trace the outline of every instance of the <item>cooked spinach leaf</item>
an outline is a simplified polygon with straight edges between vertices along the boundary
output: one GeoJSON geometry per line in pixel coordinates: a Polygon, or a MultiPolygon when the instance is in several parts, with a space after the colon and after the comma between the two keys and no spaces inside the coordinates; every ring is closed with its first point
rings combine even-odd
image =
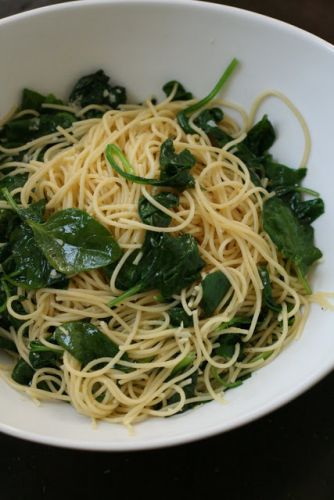
{"type": "Polygon", "coordinates": [[[7,301],[10,296],[10,291],[8,286],[6,282],[0,277],[0,314],[6,310],[7,308],[7,301]]]}
{"type": "Polygon", "coordinates": [[[196,163],[196,159],[189,150],[186,149],[176,154],[172,139],[168,139],[161,145],[159,163],[160,161],[160,181],[168,183],[166,185],[178,188],[184,189],[188,187],[194,187],[194,179],[189,172],[196,163]]]}
{"type": "Polygon", "coordinates": [[[239,356],[242,355],[243,348],[243,344],[241,340],[242,338],[242,334],[228,333],[220,336],[218,340],[219,346],[214,350],[214,354],[229,359],[233,357],[235,350],[236,344],[240,344],[240,352],[239,356]]]}
{"type": "Polygon", "coordinates": [[[202,299],[200,304],[203,309],[205,316],[211,316],[214,312],[226,294],[229,290],[231,286],[230,282],[224,274],[220,271],[216,271],[209,274],[203,279],[202,284],[203,294],[202,299]]]}
{"type": "Polygon", "coordinates": [[[268,119],[267,114],[262,119],[253,126],[248,132],[246,137],[243,142],[243,143],[256,157],[260,157],[266,153],[274,143],[276,136],[274,129],[271,123],[268,119]]]}
{"type": "Polygon", "coordinates": [[[265,170],[264,174],[268,179],[268,185],[267,187],[268,191],[274,191],[278,194],[282,195],[298,187],[306,175],[308,169],[304,168],[294,169],[291,168],[268,159],[265,163],[265,170]],[[285,192],[283,191],[285,188],[285,192]]]}
{"type": "Polygon", "coordinates": [[[193,320],[192,316],[189,316],[183,308],[181,304],[175,306],[168,310],[168,312],[170,319],[170,323],[171,325],[176,327],[181,325],[182,323],[184,328],[185,328],[193,326],[193,320]]]}
{"type": "Polygon", "coordinates": [[[194,157],[188,150],[184,150],[178,154],[176,153],[171,139],[167,139],[161,146],[160,155],[160,179],[149,179],[134,175],[134,170],[118,146],[111,144],[107,146],[105,154],[108,161],[112,168],[120,175],[130,181],[140,184],[147,184],[155,186],[162,186],[173,187],[179,190],[183,190],[189,187],[194,187],[194,178],[188,171],[195,165],[196,161],[194,157]],[[120,160],[125,170],[116,162],[116,157],[120,160]]]}
{"type": "Polygon", "coordinates": [[[2,131],[2,137],[12,145],[20,146],[25,144],[28,142],[43,136],[51,134],[57,131],[57,127],[59,126],[65,129],[71,127],[74,122],[78,119],[71,113],[64,111],[51,114],[43,114],[29,118],[25,118],[13,119],[5,124],[2,131]]]}
{"type": "MultiPolygon", "coordinates": [[[[5,311],[0,314],[0,326],[7,330],[11,327],[12,327],[16,330],[22,325],[23,321],[19,320],[13,316],[12,317],[6,309],[5,311]]],[[[18,312],[22,313],[25,311],[18,311],[19,307],[17,307],[13,309],[17,311],[18,312]]]]}
{"type": "MultiPolygon", "coordinates": [[[[186,400],[194,397],[196,393],[197,382],[198,378],[198,371],[196,371],[191,375],[190,379],[190,383],[182,387],[183,390],[185,394],[186,400]]],[[[174,404],[179,402],[180,400],[180,395],[176,392],[172,397],[168,399],[168,405],[174,404]]],[[[199,403],[188,403],[186,402],[182,409],[181,409],[179,413],[183,413],[188,410],[194,407],[194,406],[199,403]]]]}
{"type": "Polygon", "coordinates": [[[60,272],[68,276],[74,275],[83,271],[99,268],[107,265],[117,260],[121,255],[121,250],[117,243],[107,229],[85,212],[78,209],[66,209],[55,213],[43,224],[39,224],[33,221],[29,220],[29,225],[32,229],[36,242],[52,266],[60,272]]]}
{"type": "MultiPolygon", "coordinates": [[[[200,271],[204,265],[204,263],[199,255],[198,245],[195,239],[189,234],[173,237],[166,233],[153,233],[147,232],[145,240],[142,249],[142,257],[137,266],[136,273],[132,267],[129,274],[126,263],[120,271],[120,281],[124,272],[128,280],[130,275],[133,279],[132,286],[123,294],[110,302],[108,306],[112,307],[135,294],[144,291],[158,289],[164,300],[167,299],[200,278],[200,271]]],[[[133,266],[133,260],[129,265],[133,266]]]]}
{"type": "MultiPolygon", "coordinates": [[[[152,204],[144,197],[142,197],[139,202],[138,211],[141,219],[143,223],[153,226],[160,227],[168,227],[171,221],[171,217],[163,212],[158,208],[152,204]]],[[[153,197],[156,201],[165,207],[170,208],[177,207],[179,203],[179,196],[171,192],[161,192],[153,197]]],[[[1,224],[1,218],[0,221],[1,224]]]]}
{"type": "Polygon", "coordinates": [[[175,94],[172,100],[173,101],[185,100],[189,100],[193,99],[193,94],[185,89],[181,83],[175,80],[171,80],[166,83],[163,87],[163,91],[164,91],[167,97],[171,94],[175,87],[175,85],[177,86],[175,94]]]}
{"type": "MultiPolygon", "coordinates": [[[[242,341],[242,334],[236,333],[229,333],[220,335],[218,339],[219,345],[214,351],[214,354],[229,359],[234,355],[236,343],[240,343],[240,350],[238,358],[240,360],[243,356],[244,344],[242,341]]],[[[217,333],[226,330],[230,328],[234,328],[247,329],[250,325],[252,321],[252,317],[248,316],[239,316],[237,315],[227,322],[221,324],[217,329],[217,333]]]]}
{"type": "MultiPolygon", "coordinates": [[[[32,231],[34,241],[46,258],[49,264],[57,271],[67,276],[71,276],[80,272],[105,266],[117,260],[121,254],[121,250],[117,243],[107,229],[85,212],[78,209],[69,209],[61,210],[52,215],[45,223],[38,222],[19,208],[7,190],[3,190],[3,194],[10,205],[20,216],[32,231]]],[[[27,226],[23,226],[25,232],[27,226]]]]}
{"type": "Polygon", "coordinates": [[[173,377],[183,372],[190,367],[193,363],[196,357],[196,356],[195,352],[191,352],[185,356],[173,369],[170,377],[173,377]]]}
{"type": "Polygon", "coordinates": [[[271,146],[275,139],[275,134],[274,129],[266,115],[249,130],[245,139],[235,147],[235,155],[245,164],[249,171],[253,183],[257,186],[261,186],[261,181],[266,175],[265,166],[271,158],[267,151],[271,146]]]}
{"type": "Polygon", "coordinates": [[[44,217],[46,205],[46,199],[42,199],[38,201],[29,205],[28,207],[24,208],[18,208],[15,212],[22,218],[20,219],[26,220],[30,219],[36,222],[43,223],[44,221],[44,217]]]}
{"type": "Polygon", "coordinates": [[[64,103],[60,99],[56,98],[53,94],[43,95],[31,89],[24,88],[22,94],[20,109],[23,110],[33,110],[40,113],[49,113],[47,114],[53,113],[51,109],[45,108],[41,105],[46,104],[52,104],[63,105],[64,103]]]}
{"type": "Polygon", "coordinates": [[[262,294],[262,298],[263,304],[271,310],[277,313],[281,312],[282,306],[276,302],[277,301],[273,298],[272,289],[269,273],[265,266],[258,266],[258,270],[263,286],[262,294]]]}
{"type": "Polygon", "coordinates": [[[31,382],[34,375],[35,371],[23,358],[19,358],[19,359],[13,369],[12,374],[12,379],[19,384],[27,386],[30,385],[31,382]]]}
{"type": "MultiPolygon", "coordinates": [[[[20,320],[9,314],[7,307],[7,302],[8,298],[16,294],[18,289],[12,285],[5,280],[3,276],[0,279],[0,323],[3,328],[9,330],[11,326],[16,330],[22,325],[23,321],[20,320]]],[[[11,305],[14,311],[20,314],[27,314],[21,302],[21,297],[17,300],[13,301],[11,305]]]]}
{"type": "Polygon", "coordinates": [[[126,290],[134,286],[140,279],[141,273],[140,271],[141,267],[133,263],[138,255],[140,251],[136,249],[128,258],[125,264],[122,268],[120,274],[119,272],[116,281],[116,287],[121,290],[126,290]]]}
{"type": "Polygon", "coordinates": [[[246,145],[245,146],[242,141],[236,148],[235,155],[244,163],[248,170],[252,181],[254,185],[258,186],[262,186],[261,180],[265,177],[265,173],[264,164],[266,160],[266,156],[262,157],[258,157],[251,152],[246,145]]]}
{"type": "Polygon", "coordinates": [[[315,219],[324,213],[324,204],[323,200],[319,198],[317,193],[301,186],[301,182],[306,175],[307,171],[305,168],[293,169],[284,165],[274,162],[268,159],[265,163],[265,175],[268,179],[268,183],[267,190],[270,192],[274,191],[276,195],[289,205],[295,216],[302,222],[308,224],[312,223],[315,219]],[[303,201],[302,197],[302,193],[306,193],[318,197],[315,199],[303,201]]]}
{"type": "MultiPolygon", "coordinates": [[[[0,244],[0,264],[6,260],[9,257],[10,253],[10,247],[8,243],[4,242],[3,244],[0,244]]],[[[8,237],[5,232],[4,237],[8,237]]]]}
{"type": "MultiPolygon", "coordinates": [[[[70,94],[69,101],[82,108],[93,104],[110,106],[112,108],[116,109],[121,104],[126,104],[126,92],[124,87],[110,85],[109,81],[109,77],[105,74],[103,70],[98,70],[97,72],[84,76],[78,80],[70,94]]],[[[96,113],[89,112],[86,116],[94,116],[96,113]]]]}
{"type": "Polygon", "coordinates": [[[2,349],[16,353],[18,352],[17,349],[16,345],[13,341],[6,337],[4,337],[0,335],[0,350],[2,349]]]}
{"type": "Polygon", "coordinates": [[[57,327],[53,334],[53,337],[57,343],[67,351],[84,366],[96,359],[108,357],[113,358],[119,351],[118,346],[96,327],[90,323],[82,321],[76,321],[72,322],[69,322],[57,327]]]}
{"type": "Polygon", "coordinates": [[[283,200],[289,206],[296,217],[303,223],[308,224],[312,222],[324,212],[324,202],[319,198],[313,200],[303,201],[302,197],[302,193],[306,193],[314,196],[320,196],[315,192],[301,186],[301,182],[305,177],[307,172],[307,168],[302,168],[294,169],[274,161],[267,151],[272,145],[275,139],[275,132],[273,126],[265,115],[261,121],[254,125],[242,142],[236,146],[235,154],[244,162],[250,173],[252,181],[256,185],[261,185],[261,181],[265,178],[269,179],[266,187],[269,192],[275,192],[275,195],[283,200]]]}
{"type": "Polygon", "coordinates": [[[63,352],[58,349],[53,349],[43,344],[39,341],[31,341],[29,347],[29,361],[32,367],[36,370],[40,368],[49,367],[55,367],[59,366],[59,359],[63,357],[63,352]]]}
{"type": "MultiPolygon", "coordinates": [[[[18,224],[9,236],[7,247],[7,253],[6,258],[2,260],[2,268],[4,275],[4,279],[14,285],[27,289],[36,289],[55,286],[62,287],[67,285],[64,275],[55,270],[50,264],[37,244],[35,240],[33,232],[31,228],[19,219],[15,219],[18,224]]],[[[16,208],[16,212],[8,210],[16,215],[19,215],[21,219],[34,221],[37,223],[42,223],[45,209],[45,200],[40,200],[39,202],[32,204],[26,209],[20,208],[16,208]]],[[[8,197],[8,191],[5,191],[5,197],[8,197]]]]}
{"type": "Polygon", "coordinates": [[[37,289],[56,286],[59,283],[62,288],[64,285],[64,276],[53,268],[43,254],[36,242],[32,230],[23,223],[14,230],[10,238],[9,242],[11,253],[9,257],[2,263],[2,266],[6,280],[15,285],[27,289],[37,289]]]}
{"type": "Polygon", "coordinates": [[[212,370],[214,377],[215,381],[221,386],[223,386],[225,391],[231,389],[238,387],[242,385],[244,381],[251,377],[252,374],[250,373],[247,374],[239,377],[238,378],[235,382],[228,382],[228,378],[227,376],[223,378],[218,374],[218,372],[217,368],[213,367],[212,366],[212,370]]]}
{"type": "Polygon", "coordinates": [[[307,293],[311,293],[311,289],[306,279],[306,275],[311,265],[316,261],[321,258],[322,253],[314,244],[314,232],[311,226],[301,223],[286,203],[275,196],[266,201],[263,206],[263,227],[284,257],[290,260],[294,263],[297,274],[307,293]]]}
{"type": "Polygon", "coordinates": [[[212,145],[221,148],[230,141],[233,139],[225,132],[218,125],[223,119],[224,115],[223,111],[219,108],[215,107],[214,108],[203,110],[194,121],[195,125],[202,129],[208,136],[212,145]]]}
{"type": "Polygon", "coordinates": [[[303,223],[308,225],[315,221],[319,217],[324,213],[325,209],[324,201],[320,198],[313,199],[305,201],[301,200],[299,196],[295,196],[290,199],[290,206],[295,216],[303,223]]]}
{"type": "MultiPolygon", "coordinates": [[[[8,241],[9,238],[15,227],[19,224],[20,220],[16,213],[12,210],[8,209],[0,209],[0,243],[4,243],[8,241]]],[[[0,263],[2,260],[1,255],[0,257],[0,263]]]]}
{"type": "Polygon", "coordinates": [[[232,327],[235,328],[246,328],[250,325],[252,321],[252,317],[248,316],[241,316],[236,315],[230,320],[226,322],[221,324],[217,329],[217,333],[218,331],[220,332],[232,327]]]}
{"type": "MultiPolygon", "coordinates": [[[[26,183],[28,178],[28,174],[18,174],[14,175],[7,175],[1,178],[0,181],[0,200],[5,200],[4,196],[2,192],[3,189],[7,189],[10,192],[18,188],[19,188],[23,187],[25,183],[26,183]]],[[[14,196],[17,200],[18,196],[18,195],[14,196]]]]}

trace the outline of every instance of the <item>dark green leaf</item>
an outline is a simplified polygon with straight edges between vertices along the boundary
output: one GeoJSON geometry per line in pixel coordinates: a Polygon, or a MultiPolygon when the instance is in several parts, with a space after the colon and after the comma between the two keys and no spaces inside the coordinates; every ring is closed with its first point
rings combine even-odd
{"type": "MultiPolygon", "coordinates": [[[[28,178],[28,174],[18,174],[14,175],[9,175],[5,176],[0,179],[0,200],[4,200],[2,190],[7,188],[9,192],[10,192],[18,188],[19,188],[23,187],[25,183],[26,183],[28,178]]],[[[16,197],[17,199],[17,194],[16,197]]]]}
{"type": "Polygon", "coordinates": [[[45,112],[50,113],[50,109],[43,108],[42,104],[57,104],[61,105],[65,103],[57,98],[52,94],[45,96],[31,89],[25,88],[23,90],[21,103],[20,110],[34,110],[40,113],[45,112]]]}
{"type": "Polygon", "coordinates": [[[109,77],[101,70],[85,76],[78,80],[70,94],[69,101],[82,108],[92,104],[99,105],[106,105],[116,109],[121,104],[126,104],[126,92],[124,87],[116,86],[111,86],[109,82],[109,77]]]}
{"type": "MultiPolygon", "coordinates": [[[[194,397],[196,393],[197,382],[198,378],[198,371],[196,371],[190,377],[191,381],[190,383],[182,387],[183,390],[185,394],[186,399],[189,399],[194,397]]],[[[175,393],[168,401],[168,405],[174,404],[179,402],[180,401],[180,397],[179,393],[175,393]]],[[[195,403],[185,403],[185,404],[179,413],[182,413],[192,408],[197,404],[195,403]]]]}
{"type": "Polygon", "coordinates": [[[214,369],[215,373],[215,377],[214,375],[215,380],[219,383],[219,385],[223,386],[225,391],[231,389],[241,386],[246,379],[250,378],[252,374],[250,373],[247,374],[238,378],[235,382],[228,382],[228,381],[227,377],[223,378],[217,373],[216,369],[214,369]]]}
{"type": "Polygon", "coordinates": [[[235,155],[244,163],[248,170],[250,174],[251,179],[254,185],[261,186],[261,179],[265,177],[264,162],[266,161],[266,157],[256,157],[247,147],[247,146],[242,143],[239,143],[236,149],[235,155]]]}
{"type": "Polygon", "coordinates": [[[44,222],[44,218],[46,203],[46,199],[42,199],[37,202],[31,204],[27,207],[25,208],[19,208],[17,213],[18,213],[23,220],[32,220],[39,223],[43,223],[44,222]]]}
{"type": "MultiPolygon", "coordinates": [[[[240,349],[239,353],[238,360],[242,359],[243,356],[244,344],[242,341],[242,335],[235,333],[229,333],[220,336],[218,340],[219,346],[214,350],[214,354],[229,359],[234,355],[236,343],[240,343],[240,349]]],[[[222,332],[230,328],[234,328],[247,329],[250,325],[252,321],[252,317],[248,316],[237,316],[237,315],[227,322],[223,323],[217,328],[217,332],[222,332]]]]}
{"type": "Polygon", "coordinates": [[[214,107],[216,108],[207,109],[201,112],[198,116],[194,121],[195,125],[202,129],[208,136],[212,144],[213,145],[221,148],[230,141],[232,140],[232,137],[222,130],[218,125],[223,119],[224,115],[222,109],[214,107]]]}
{"type": "Polygon", "coordinates": [[[8,286],[6,282],[0,277],[0,314],[7,310],[7,301],[10,296],[10,291],[8,286]]]}
{"type": "MultiPolygon", "coordinates": [[[[153,226],[160,227],[168,227],[171,221],[171,217],[160,210],[152,204],[144,197],[142,197],[139,202],[138,212],[141,219],[143,223],[153,226]]],[[[177,207],[179,203],[179,196],[171,192],[162,192],[153,197],[155,200],[162,205],[167,208],[177,207]]]]}
{"type": "Polygon", "coordinates": [[[203,296],[200,304],[203,309],[205,316],[211,316],[219,305],[222,300],[231,287],[230,283],[226,276],[220,271],[216,271],[207,275],[202,282],[203,296]]]}
{"type": "Polygon", "coordinates": [[[23,321],[19,320],[16,318],[10,315],[7,310],[0,314],[0,326],[7,330],[11,327],[12,327],[16,330],[22,325],[23,321]]]}
{"type": "MultiPolygon", "coordinates": [[[[132,287],[137,283],[140,278],[140,269],[137,265],[133,264],[138,255],[141,250],[134,250],[127,259],[125,263],[120,271],[117,276],[116,283],[116,287],[120,290],[126,290],[132,287]]],[[[110,280],[118,262],[115,262],[103,268],[102,270],[107,279],[110,280]]]]}
{"type": "Polygon", "coordinates": [[[2,264],[6,279],[17,286],[27,289],[37,289],[54,286],[59,282],[63,282],[64,276],[58,272],[51,266],[38,246],[37,246],[31,229],[22,223],[12,234],[10,239],[11,251],[11,255],[2,264]]]}
{"type": "Polygon", "coordinates": [[[13,341],[6,337],[4,337],[0,335],[0,349],[6,350],[9,351],[16,353],[18,352],[17,349],[16,345],[13,341]]]}
{"type": "Polygon", "coordinates": [[[295,264],[298,276],[303,283],[308,293],[311,292],[306,280],[306,275],[311,265],[316,261],[321,258],[322,253],[314,244],[314,233],[313,228],[300,222],[286,203],[277,197],[272,197],[265,202],[263,206],[263,227],[283,256],[290,260],[295,264]]]}
{"type": "Polygon", "coordinates": [[[235,352],[236,344],[240,343],[240,356],[242,353],[243,347],[242,338],[242,334],[228,333],[220,336],[218,340],[219,346],[214,350],[214,354],[228,359],[232,358],[235,352]]]}
{"type": "Polygon", "coordinates": [[[227,322],[221,324],[216,330],[220,332],[232,327],[235,328],[246,328],[250,325],[252,321],[252,317],[248,316],[239,316],[237,315],[227,322]]]}
{"type": "Polygon", "coordinates": [[[73,114],[66,112],[56,112],[58,113],[45,114],[30,118],[21,118],[13,120],[5,124],[3,128],[3,134],[7,141],[18,146],[26,143],[40,137],[56,132],[58,125],[65,129],[71,127],[73,123],[77,120],[73,114]]]}
{"type": "Polygon", "coordinates": [[[171,94],[174,89],[175,85],[177,85],[177,88],[174,96],[172,100],[173,101],[185,100],[189,100],[193,99],[193,94],[185,89],[181,83],[175,80],[172,80],[168,82],[163,86],[163,91],[164,91],[167,97],[171,94]]]}
{"type": "Polygon", "coordinates": [[[84,366],[96,359],[107,357],[114,358],[119,350],[118,346],[112,341],[96,327],[90,323],[81,321],[72,322],[66,323],[56,329],[53,335],[57,343],[66,350],[84,366]]]}
{"type": "Polygon", "coordinates": [[[185,356],[173,369],[169,378],[172,378],[188,369],[193,363],[196,357],[196,356],[195,352],[191,352],[185,356]]]}
{"type": "MultiPolygon", "coordinates": [[[[1,325],[4,329],[9,330],[12,326],[16,331],[22,324],[24,322],[12,316],[11,316],[7,310],[7,299],[11,296],[17,294],[17,289],[13,286],[2,279],[0,281],[0,285],[1,293],[0,291],[1,300],[1,304],[0,321],[1,325]]],[[[14,300],[11,305],[14,311],[19,314],[27,314],[22,304],[19,300],[14,300]]]]}
{"type": "Polygon", "coordinates": [[[176,306],[175,306],[168,310],[168,312],[170,319],[170,324],[173,326],[177,327],[183,324],[183,327],[186,328],[193,326],[193,320],[192,316],[189,316],[183,308],[181,304],[176,306]]]}
{"type": "Polygon", "coordinates": [[[146,267],[145,274],[147,278],[147,286],[151,289],[158,289],[164,298],[169,298],[174,294],[180,293],[182,289],[190,285],[200,277],[200,271],[203,267],[204,263],[200,257],[197,243],[193,236],[189,234],[173,237],[166,233],[157,237],[154,235],[149,235],[151,250],[147,253],[146,258],[143,257],[141,265],[146,267]]]}
{"type": "Polygon", "coordinates": [[[293,169],[284,165],[269,160],[265,162],[265,170],[264,174],[269,180],[267,189],[270,191],[282,190],[282,188],[294,188],[300,185],[301,182],[306,175],[307,169],[305,168],[293,169]]]}
{"type": "Polygon", "coordinates": [[[12,379],[19,384],[27,386],[30,385],[31,382],[35,372],[33,368],[22,358],[20,358],[16,364],[12,372],[12,379]]]}
{"type": "Polygon", "coordinates": [[[177,154],[174,148],[173,142],[171,139],[167,139],[161,146],[159,159],[161,171],[160,172],[160,181],[168,181],[168,185],[171,186],[183,188],[190,187],[194,187],[194,180],[192,176],[189,172],[190,169],[195,166],[196,160],[190,151],[186,149],[177,154]]]}
{"type": "MultiPolygon", "coordinates": [[[[9,238],[9,256],[2,263],[3,270],[6,278],[11,283],[26,289],[37,289],[47,287],[59,286],[64,287],[64,276],[55,270],[49,263],[36,243],[33,233],[29,226],[21,222],[13,231],[9,238]]],[[[18,209],[17,213],[24,219],[28,218],[32,221],[38,222],[42,222],[45,208],[45,199],[38,202],[25,209],[18,209]]]]}
{"type": "Polygon", "coordinates": [[[271,161],[270,156],[266,153],[275,140],[275,132],[270,122],[266,116],[264,116],[261,121],[254,125],[249,131],[245,139],[236,146],[235,155],[245,164],[249,171],[252,182],[257,186],[261,186],[261,181],[266,175],[265,165],[270,165],[271,161]]]}
{"type": "Polygon", "coordinates": [[[276,138],[276,135],[273,126],[266,115],[249,130],[246,137],[242,143],[257,157],[261,156],[266,153],[273,144],[276,138]]]}
{"type": "Polygon", "coordinates": [[[324,201],[320,198],[304,201],[298,201],[292,200],[291,205],[290,205],[294,214],[302,223],[306,224],[310,224],[324,213],[325,210],[324,201]]]}
{"type": "Polygon", "coordinates": [[[272,288],[268,271],[265,266],[259,266],[258,269],[259,273],[263,286],[262,294],[262,298],[263,304],[271,310],[277,313],[281,312],[282,306],[276,302],[276,301],[273,297],[272,288]]]}
{"type": "MultiPolygon", "coordinates": [[[[0,245],[0,263],[4,262],[10,255],[11,251],[10,249],[10,245],[7,243],[0,245]]],[[[8,237],[8,235],[4,234],[4,236],[8,237]]]]}
{"type": "Polygon", "coordinates": [[[126,290],[136,285],[141,278],[141,266],[136,265],[132,262],[138,257],[139,250],[135,250],[128,258],[125,264],[122,268],[120,273],[118,275],[116,281],[116,287],[121,290],[126,290]]]}
{"type": "MultiPolygon", "coordinates": [[[[16,226],[20,223],[20,219],[14,211],[9,209],[0,209],[0,242],[2,243],[6,242],[16,226]]],[[[0,256],[0,262],[2,260],[0,256]]]]}
{"type": "Polygon", "coordinates": [[[43,344],[39,341],[31,341],[29,348],[29,361],[32,367],[36,370],[40,368],[49,367],[55,367],[59,366],[59,359],[63,356],[63,352],[59,350],[48,347],[43,344]]]}
{"type": "Polygon", "coordinates": [[[50,264],[58,271],[68,276],[74,275],[80,272],[105,266],[117,260],[121,255],[121,251],[117,243],[107,229],[85,212],[78,209],[67,209],[57,212],[51,216],[46,223],[40,224],[30,220],[28,222],[33,231],[36,243],[41,249],[50,264]]]}
{"type": "MultiPolygon", "coordinates": [[[[130,274],[127,269],[126,262],[120,272],[120,280],[122,277],[123,273],[137,280],[129,290],[109,303],[110,307],[137,293],[144,291],[158,289],[164,299],[167,299],[200,278],[200,271],[205,264],[200,257],[196,240],[190,235],[182,235],[174,238],[166,233],[147,233],[142,250],[143,255],[137,266],[137,271],[131,268],[130,274]]],[[[129,266],[133,266],[132,261],[129,266]]]]}

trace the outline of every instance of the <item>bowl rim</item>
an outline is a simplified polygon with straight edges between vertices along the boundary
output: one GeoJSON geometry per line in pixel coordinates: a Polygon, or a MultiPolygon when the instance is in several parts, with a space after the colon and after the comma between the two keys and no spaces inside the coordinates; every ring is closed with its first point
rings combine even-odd
{"type": "Polygon", "coordinates": [[[212,2],[208,2],[201,0],[78,0],[71,0],[63,3],[57,3],[39,7],[8,16],[4,18],[0,19],[0,27],[7,24],[18,21],[22,19],[37,16],[46,12],[53,12],[53,11],[82,8],[91,6],[98,7],[102,5],[125,5],[138,4],[147,5],[151,4],[158,5],[176,6],[185,5],[191,6],[195,8],[207,10],[224,10],[227,12],[234,12],[249,18],[258,19],[268,22],[274,26],[280,26],[292,31],[299,32],[299,34],[321,44],[329,50],[334,51],[334,45],[325,39],[293,24],[261,13],[238,7],[212,2]]]}
{"type": "MultiPolygon", "coordinates": [[[[136,451],[171,447],[212,437],[248,424],[274,411],[288,403],[308,390],[329,374],[334,368],[334,357],[333,361],[321,366],[316,370],[308,374],[307,378],[283,394],[278,395],[275,399],[268,401],[258,408],[236,418],[233,422],[229,423],[223,428],[219,427],[215,424],[206,427],[195,435],[192,431],[172,436],[159,438],[149,442],[137,441],[104,442],[80,441],[69,438],[48,436],[25,430],[0,422],[0,431],[8,435],[31,442],[63,448],[103,452],[110,451],[115,452],[136,451]]],[[[199,0],[83,0],[77,1],[73,0],[68,2],[50,5],[23,12],[0,19],[0,29],[4,26],[49,13],[89,7],[93,6],[97,8],[107,5],[114,6],[145,5],[183,6],[210,11],[223,11],[236,14],[250,20],[259,20],[273,26],[282,28],[318,45],[334,54],[334,45],[318,36],[292,24],[269,16],[248,10],[223,4],[209,3],[199,0]]]]}

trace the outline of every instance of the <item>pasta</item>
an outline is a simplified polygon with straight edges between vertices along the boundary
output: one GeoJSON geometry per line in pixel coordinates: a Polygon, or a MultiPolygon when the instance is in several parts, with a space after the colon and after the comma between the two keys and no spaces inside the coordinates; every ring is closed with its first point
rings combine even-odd
{"type": "MultiPolygon", "coordinates": [[[[229,139],[221,148],[214,144],[211,136],[198,125],[199,110],[188,118],[194,133],[185,133],[177,119],[179,112],[198,101],[173,100],[177,89],[176,83],[167,98],[157,103],[150,99],[139,105],[122,104],[117,110],[92,104],[81,110],[66,105],[48,104],[46,108],[65,112],[75,112],[80,119],[90,111],[101,111],[102,116],[83,119],[15,148],[1,147],[2,154],[13,155],[0,169],[12,169],[10,175],[29,173],[24,185],[12,190],[11,196],[18,196],[23,209],[45,198],[46,219],[61,211],[75,208],[85,212],[109,231],[123,252],[108,276],[101,267],[70,275],[68,287],[44,287],[28,290],[21,285],[6,301],[7,313],[19,323],[18,328],[0,323],[0,337],[14,342],[21,359],[31,366],[31,344],[37,342],[45,351],[52,350],[57,360],[54,364],[35,369],[28,385],[18,384],[11,376],[13,363],[1,365],[1,373],[10,384],[35,400],[56,400],[70,402],[78,412],[92,418],[131,425],[150,417],[166,417],[211,400],[222,401],[226,390],[237,387],[254,371],[271,362],[289,343],[300,335],[308,315],[312,295],[308,295],[291,259],[287,259],[264,229],[262,208],[275,192],[268,190],[268,178],[256,184],[249,168],[238,151],[254,124],[256,112],[265,96],[274,95],[280,98],[295,112],[292,103],[279,93],[269,91],[259,97],[249,115],[238,105],[217,99],[204,109],[220,107],[240,113],[240,125],[226,113],[218,125],[229,139]],[[116,286],[125,267],[135,255],[133,265],[139,265],[143,256],[143,243],[148,233],[178,238],[185,234],[194,238],[203,264],[196,279],[166,300],[156,289],[145,289],[117,302],[122,291],[116,286]],[[156,179],[161,167],[159,163],[162,145],[171,138],[176,156],[187,149],[196,160],[191,172],[195,186],[183,190],[131,182],[112,167],[105,154],[107,145],[115,145],[133,167],[136,177],[156,179]],[[91,324],[118,348],[114,356],[100,356],[84,364],[51,337],[56,329],[67,336],[66,324],[76,322],[91,324]],[[203,313],[205,278],[216,273],[228,284],[225,292],[210,315],[203,313]],[[138,205],[143,201],[170,219],[168,226],[150,225],[139,218],[138,205]],[[179,197],[177,207],[163,205],[156,196],[170,191],[179,197]],[[172,323],[171,310],[180,307],[190,322],[172,323]],[[264,288],[268,291],[272,307],[266,307],[264,288]]],[[[307,138],[301,166],[306,165],[310,146],[308,128],[300,115],[296,113],[307,138]]],[[[8,209],[8,201],[2,199],[0,209],[8,209]]]]}

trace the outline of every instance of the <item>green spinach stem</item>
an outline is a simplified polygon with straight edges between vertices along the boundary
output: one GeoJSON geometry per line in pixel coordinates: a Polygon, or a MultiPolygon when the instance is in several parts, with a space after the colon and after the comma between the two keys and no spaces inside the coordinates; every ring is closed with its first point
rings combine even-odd
{"type": "Polygon", "coordinates": [[[11,195],[7,188],[3,188],[1,191],[3,195],[7,202],[14,211],[19,215],[20,215],[20,211],[18,206],[14,199],[11,195]]]}
{"type": "Polygon", "coordinates": [[[320,197],[320,193],[314,190],[301,186],[298,187],[294,189],[296,190],[294,191],[307,194],[314,197],[318,198],[320,197]]]}
{"type": "Polygon", "coordinates": [[[121,150],[117,145],[113,144],[109,144],[106,148],[105,154],[108,161],[114,170],[123,177],[130,181],[140,184],[155,184],[157,180],[153,179],[146,179],[139,176],[134,175],[134,170],[125,156],[121,150]],[[124,171],[122,168],[116,161],[115,156],[119,159],[121,163],[124,167],[124,171]]]}
{"type": "Polygon", "coordinates": [[[182,111],[177,114],[177,120],[182,129],[187,133],[194,133],[193,129],[189,126],[188,119],[189,115],[197,111],[205,106],[216,97],[216,96],[221,90],[224,85],[230,77],[240,62],[234,57],[220,78],[217,83],[208,95],[196,103],[188,107],[182,111]]]}
{"type": "Polygon", "coordinates": [[[138,293],[142,290],[142,285],[143,284],[139,283],[134,286],[119,296],[108,302],[108,306],[111,308],[117,305],[127,299],[138,293]]]}

